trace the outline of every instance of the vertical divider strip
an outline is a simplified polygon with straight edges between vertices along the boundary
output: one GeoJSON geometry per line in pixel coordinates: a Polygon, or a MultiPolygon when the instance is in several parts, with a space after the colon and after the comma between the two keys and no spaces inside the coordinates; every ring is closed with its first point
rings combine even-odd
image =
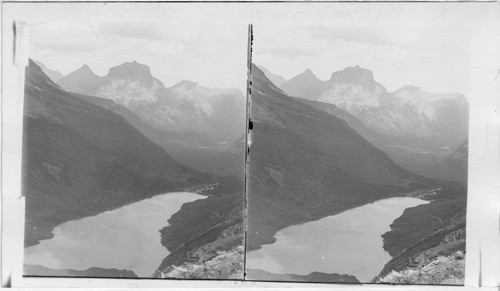
{"type": "Polygon", "coordinates": [[[246,281],[246,249],[247,239],[248,217],[248,201],[247,197],[248,193],[248,186],[247,181],[249,165],[249,156],[250,152],[249,141],[251,141],[251,133],[250,106],[251,89],[252,79],[251,71],[252,67],[252,55],[253,33],[253,25],[249,23],[248,28],[248,36],[247,59],[247,82],[246,105],[246,123],[245,156],[245,166],[244,185],[245,189],[244,194],[244,209],[243,213],[244,217],[243,224],[244,222],[244,244],[243,275],[243,280],[246,281]]]}

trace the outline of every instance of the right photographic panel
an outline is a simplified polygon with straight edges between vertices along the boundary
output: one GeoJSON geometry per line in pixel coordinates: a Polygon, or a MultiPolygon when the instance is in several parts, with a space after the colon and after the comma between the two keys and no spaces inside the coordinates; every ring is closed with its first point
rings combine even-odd
{"type": "Polygon", "coordinates": [[[297,281],[314,282],[463,285],[465,269],[468,152],[470,36],[457,28],[415,27],[289,26],[253,26],[253,32],[249,109],[250,127],[247,181],[246,279],[260,281],[297,281]]]}

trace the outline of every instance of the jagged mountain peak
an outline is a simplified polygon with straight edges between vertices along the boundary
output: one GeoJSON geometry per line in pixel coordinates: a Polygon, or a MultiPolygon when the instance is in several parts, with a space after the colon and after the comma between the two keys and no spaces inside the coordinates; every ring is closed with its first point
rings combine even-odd
{"type": "Polygon", "coordinates": [[[310,69],[307,69],[300,74],[292,78],[283,84],[281,87],[287,94],[312,100],[316,97],[323,87],[324,86],[324,82],[317,78],[314,74],[310,69]]]}
{"type": "Polygon", "coordinates": [[[77,69],[66,76],[67,77],[74,75],[78,75],[93,76],[98,76],[93,71],[87,64],[83,64],[82,66],[77,69]]]}
{"type": "Polygon", "coordinates": [[[312,71],[309,68],[305,70],[305,71],[290,80],[296,79],[295,80],[299,79],[308,80],[315,80],[313,81],[319,80],[312,71]]]}
{"type": "Polygon", "coordinates": [[[93,92],[98,85],[103,81],[103,77],[96,75],[88,65],[84,63],[81,67],[62,78],[56,82],[63,88],[68,91],[73,92],[84,94],[88,94],[93,92]]]}

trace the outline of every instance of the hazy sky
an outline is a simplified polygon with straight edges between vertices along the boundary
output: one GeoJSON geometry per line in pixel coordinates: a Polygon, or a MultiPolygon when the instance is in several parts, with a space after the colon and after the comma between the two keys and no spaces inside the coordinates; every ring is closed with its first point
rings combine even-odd
{"type": "Polygon", "coordinates": [[[49,5],[19,5],[24,7],[18,10],[19,15],[29,20],[30,57],[42,62],[48,67],[65,75],[87,63],[97,75],[105,75],[110,67],[126,62],[135,60],[150,66],[152,74],[163,82],[167,87],[183,80],[192,80],[208,87],[233,87],[246,90],[247,26],[241,25],[180,24],[180,19],[165,19],[157,14],[146,15],[147,10],[139,9],[135,14],[132,6],[102,5],[97,4],[77,5],[49,5]]]}
{"type": "Polygon", "coordinates": [[[390,92],[408,84],[418,86],[431,92],[459,92],[466,95],[468,90],[470,55],[470,36],[468,32],[454,27],[447,28],[418,26],[410,27],[404,25],[389,26],[280,26],[270,27],[256,25],[254,29],[254,40],[253,59],[255,63],[265,66],[271,71],[288,79],[309,68],[322,80],[328,80],[331,74],[348,66],[358,65],[373,71],[375,80],[386,86],[390,92]]]}
{"type": "Polygon", "coordinates": [[[266,66],[272,71],[289,78],[309,68],[321,79],[328,79],[333,72],[348,66],[360,65],[373,71],[376,79],[391,91],[407,84],[415,85],[432,92],[460,92],[468,96],[470,77],[470,61],[471,39],[476,36],[469,32],[485,19],[496,17],[497,4],[462,3],[164,3],[37,3],[3,3],[3,37],[11,33],[10,20],[29,20],[31,40],[31,55],[48,66],[65,74],[87,63],[97,74],[104,75],[110,67],[127,61],[136,60],[150,66],[153,74],[168,86],[184,79],[192,80],[209,87],[236,87],[245,90],[247,74],[247,24],[254,24],[253,62],[266,66]]]}

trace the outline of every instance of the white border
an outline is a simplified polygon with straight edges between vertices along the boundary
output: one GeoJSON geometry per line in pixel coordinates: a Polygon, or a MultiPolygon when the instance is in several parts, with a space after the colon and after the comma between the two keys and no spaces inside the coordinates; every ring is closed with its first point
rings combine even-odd
{"type": "MultiPolygon", "coordinates": [[[[495,83],[494,79],[500,66],[499,6],[495,3],[304,3],[174,3],[160,4],[142,3],[134,4],[140,10],[155,13],[157,5],[171,5],[165,14],[166,19],[175,14],[178,19],[187,23],[200,23],[207,22],[264,25],[286,24],[345,25],[390,25],[393,19],[405,20],[410,24],[418,24],[427,19],[441,17],[442,25],[470,28],[472,37],[471,47],[470,112],[469,193],[467,236],[466,286],[498,286],[500,273],[499,195],[500,177],[499,80],[495,83]],[[464,9],[468,12],[457,22],[457,12],[464,9]]],[[[2,32],[2,228],[2,286],[12,273],[12,285],[22,287],[186,287],[267,287],[350,288],[346,285],[324,284],[257,283],[252,282],[144,280],[71,279],[37,279],[20,277],[23,225],[23,200],[20,199],[21,147],[24,68],[12,65],[12,30],[10,26],[16,15],[5,15],[5,5],[37,5],[28,3],[16,4],[4,3],[2,8],[3,20],[2,32]]],[[[355,285],[353,289],[369,289],[392,288],[410,290],[430,287],[355,285]]],[[[432,287],[444,290],[457,289],[453,287],[432,287]]],[[[132,11],[121,18],[134,17],[132,11]]],[[[127,3],[106,5],[133,5],[127,3]]],[[[70,5],[87,5],[83,4],[65,4],[70,5]]]]}

